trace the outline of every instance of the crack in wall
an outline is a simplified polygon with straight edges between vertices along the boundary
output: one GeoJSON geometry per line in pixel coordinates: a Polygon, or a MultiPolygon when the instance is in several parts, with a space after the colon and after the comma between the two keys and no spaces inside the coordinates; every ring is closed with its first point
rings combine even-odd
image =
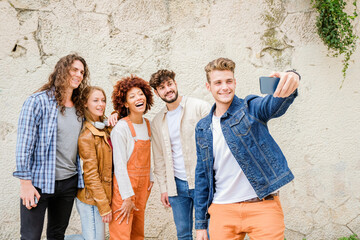
{"type": "Polygon", "coordinates": [[[42,43],[40,34],[41,30],[41,26],[40,21],[38,23],[37,30],[34,32],[33,33],[34,40],[36,41],[39,52],[41,63],[44,64],[45,62],[45,58],[46,54],[43,49],[43,45],[42,43]]]}
{"type": "Polygon", "coordinates": [[[27,52],[27,49],[21,45],[17,42],[13,48],[11,52],[11,56],[14,58],[19,58],[25,56],[27,52]]]}
{"type": "MultiPolygon", "coordinates": [[[[352,229],[349,225],[353,223],[352,222],[358,218],[360,218],[360,214],[359,214],[349,222],[346,226],[353,234],[359,234],[359,232],[356,232],[356,229],[352,229]]],[[[359,225],[357,230],[359,230],[360,229],[359,225]]]]}
{"type": "Polygon", "coordinates": [[[109,28],[109,37],[112,38],[117,35],[121,32],[120,29],[115,26],[114,20],[112,14],[111,14],[109,15],[108,16],[108,23],[107,21],[109,28]]]}
{"type": "Polygon", "coordinates": [[[286,227],[285,229],[287,230],[295,233],[302,236],[302,238],[303,238],[307,235],[299,231],[291,229],[286,227]]]}

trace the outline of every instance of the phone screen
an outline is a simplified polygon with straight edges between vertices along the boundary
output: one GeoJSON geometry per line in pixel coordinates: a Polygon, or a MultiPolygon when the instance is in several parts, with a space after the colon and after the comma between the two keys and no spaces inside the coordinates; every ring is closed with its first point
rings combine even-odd
{"type": "Polygon", "coordinates": [[[260,90],[262,94],[270,94],[272,95],[275,91],[280,80],[280,78],[268,77],[261,77],[259,78],[260,84],[260,90]]]}

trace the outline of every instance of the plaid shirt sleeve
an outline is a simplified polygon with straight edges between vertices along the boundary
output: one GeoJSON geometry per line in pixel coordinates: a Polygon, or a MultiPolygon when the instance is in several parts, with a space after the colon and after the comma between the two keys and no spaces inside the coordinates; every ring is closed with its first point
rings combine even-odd
{"type": "Polygon", "coordinates": [[[13,176],[23,179],[28,180],[32,180],[31,166],[34,160],[33,158],[39,124],[42,114],[41,105],[36,97],[30,96],[25,102],[22,108],[19,119],[18,126],[17,136],[16,153],[16,170],[13,174],[13,176]]]}

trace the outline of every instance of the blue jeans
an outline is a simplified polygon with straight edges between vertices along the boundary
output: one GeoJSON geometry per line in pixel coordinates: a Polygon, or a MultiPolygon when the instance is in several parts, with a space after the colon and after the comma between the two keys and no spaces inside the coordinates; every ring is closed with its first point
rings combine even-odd
{"type": "Polygon", "coordinates": [[[178,195],[173,197],[169,197],[169,201],[173,212],[173,217],[175,222],[177,233],[177,238],[180,240],[192,240],[193,218],[194,194],[194,189],[189,189],[188,182],[179,179],[175,177],[176,186],[178,195]]]}
{"type": "Polygon", "coordinates": [[[102,221],[102,217],[101,217],[99,212],[97,206],[87,204],[82,202],[77,198],[76,199],[76,205],[80,216],[82,228],[82,235],[69,235],[65,237],[65,240],[104,240],[105,238],[105,225],[102,221]]]}

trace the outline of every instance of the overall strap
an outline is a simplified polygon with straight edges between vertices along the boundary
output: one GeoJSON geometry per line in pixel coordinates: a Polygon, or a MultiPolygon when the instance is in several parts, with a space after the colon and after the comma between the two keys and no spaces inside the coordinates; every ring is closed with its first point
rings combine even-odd
{"type": "Polygon", "coordinates": [[[149,120],[146,118],[144,118],[146,122],[147,125],[149,138],[151,139],[151,129],[149,120]]]}
{"type": "Polygon", "coordinates": [[[125,120],[127,123],[131,132],[132,136],[135,140],[136,141],[137,141],[136,134],[134,127],[129,117],[127,116],[128,117],[124,117],[123,120],[125,120]]]}

